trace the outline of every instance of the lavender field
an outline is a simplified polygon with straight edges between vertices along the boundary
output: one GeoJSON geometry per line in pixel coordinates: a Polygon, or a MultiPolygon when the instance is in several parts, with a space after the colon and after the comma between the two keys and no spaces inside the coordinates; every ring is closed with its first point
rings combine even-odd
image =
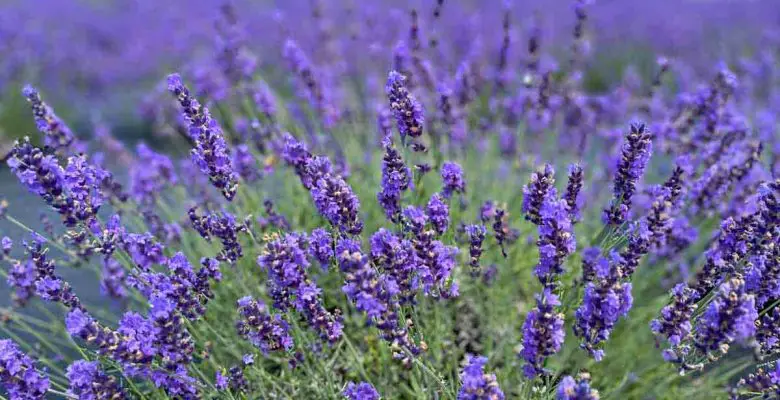
{"type": "Polygon", "coordinates": [[[707,0],[412,0],[408,1],[306,0],[8,0],[0,4],[0,378],[0,400],[382,399],[543,400],[780,399],[780,1],[707,0]]]}

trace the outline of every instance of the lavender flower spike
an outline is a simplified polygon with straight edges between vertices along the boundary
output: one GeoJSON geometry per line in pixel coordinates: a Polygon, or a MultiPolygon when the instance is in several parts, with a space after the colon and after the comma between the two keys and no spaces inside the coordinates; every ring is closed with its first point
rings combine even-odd
{"type": "Polygon", "coordinates": [[[498,384],[495,374],[485,373],[484,368],[488,360],[486,357],[478,356],[468,356],[467,364],[463,369],[460,375],[462,385],[457,398],[459,400],[503,400],[505,396],[498,384]]]}
{"type": "Polygon", "coordinates": [[[43,102],[38,91],[30,85],[26,85],[23,90],[23,94],[31,106],[38,130],[44,134],[44,143],[49,147],[56,149],[64,149],[70,146],[75,140],[75,136],[69,128],[54,112],[50,106],[43,102]]]}
{"type": "Polygon", "coordinates": [[[393,222],[398,222],[400,215],[400,204],[402,193],[413,187],[412,178],[412,174],[410,168],[406,166],[399,152],[388,138],[384,138],[384,144],[385,152],[382,161],[382,167],[381,190],[377,195],[378,201],[385,211],[386,217],[393,222]]]}
{"type": "Polygon", "coordinates": [[[539,250],[539,261],[534,272],[544,286],[550,288],[556,288],[558,279],[563,272],[563,261],[576,250],[576,243],[569,214],[569,210],[565,200],[548,197],[544,199],[539,213],[542,223],[538,226],[539,236],[537,243],[539,250]]]}
{"type": "Polygon", "coordinates": [[[310,279],[306,271],[310,265],[305,252],[305,237],[300,234],[291,233],[268,243],[265,250],[257,259],[258,265],[269,273],[268,285],[271,296],[274,300],[274,306],[282,311],[293,308],[304,316],[311,328],[319,334],[321,338],[331,344],[336,343],[342,336],[342,324],[339,311],[332,313],[325,308],[322,299],[322,290],[314,283],[310,279]]]}
{"type": "Polygon", "coordinates": [[[542,168],[538,168],[531,176],[530,182],[523,188],[523,193],[522,210],[525,215],[525,219],[537,225],[541,225],[542,221],[540,210],[547,196],[555,196],[556,192],[554,186],[554,170],[551,165],[547,164],[542,168]]]}
{"type": "Polygon", "coordinates": [[[33,359],[22,352],[19,348],[17,344],[10,340],[0,340],[0,382],[7,393],[12,400],[42,400],[49,389],[50,384],[48,378],[35,368],[33,359]]]}
{"type": "Polygon", "coordinates": [[[621,225],[625,222],[632,203],[632,198],[636,190],[636,185],[642,176],[649,161],[652,150],[651,134],[643,123],[632,124],[623,144],[614,179],[613,197],[608,208],[604,210],[603,218],[604,224],[615,226],[621,225]]]}
{"type": "Polygon", "coordinates": [[[380,396],[374,387],[369,383],[365,382],[361,382],[357,384],[353,382],[349,382],[342,392],[345,399],[350,400],[379,400],[380,396]]]}
{"type": "Polygon", "coordinates": [[[631,292],[632,286],[630,282],[621,282],[621,278],[619,266],[623,261],[619,254],[612,252],[610,259],[600,256],[590,260],[593,270],[593,281],[586,285],[584,297],[582,303],[575,314],[574,334],[582,339],[581,347],[589,352],[595,360],[599,361],[603,358],[604,352],[596,346],[607,340],[619,318],[626,316],[633,303],[631,292]]]}
{"type": "Polygon", "coordinates": [[[108,375],[100,368],[100,363],[96,361],[91,362],[83,360],[79,360],[72,363],[67,370],[67,377],[70,383],[69,393],[78,396],[79,399],[103,399],[120,400],[128,398],[126,393],[122,389],[114,376],[108,375]]]}
{"type": "Polygon", "coordinates": [[[199,103],[197,99],[191,96],[189,91],[183,83],[179,74],[170,74],[168,78],[168,90],[175,95],[181,106],[184,118],[187,122],[189,135],[194,142],[195,148],[191,150],[192,160],[204,174],[208,175],[210,180],[215,187],[220,190],[225,198],[230,201],[235,196],[238,186],[238,176],[234,171],[231,159],[230,151],[225,141],[222,131],[217,122],[211,117],[208,108],[199,103]]]}
{"type": "Polygon", "coordinates": [[[756,330],[754,322],[759,318],[756,309],[754,295],[746,293],[744,280],[738,276],[723,283],[720,287],[716,297],[703,314],[701,320],[697,325],[695,340],[697,348],[708,354],[718,351],[724,354],[728,351],[730,343],[736,341],[745,341],[755,336],[756,330]]]}
{"type": "Polygon", "coordinates": [[[569,168],[568,180],[565,194],[563,196],[569,208],[569,213],[572,224],[578,223],[581,218],[582,198],[581,190],[583,185],[583,167],[579,164],[571,164],[569,168]]]}
{"type": "Polygon", "coordinates": [[[589,379],[589,375],[585,373],[580,373],[576,381],[572,376],[567,376],[562,379],[558,387],[556,400],[599,400],[599,395],[597,390],[590,388],[589,379]]]}
{"type": "Polygon", "coordinates": [[[555,307],[560,305],[558,297],[546,288],[542,293],[536,295],[536,307],[530,311],[523,325],[523,345],[520,355],[526,362],[524,373],[529,379],[545,373],[543,367],[544,359],[558,352],[563,344],[565,335],[563,314],[557,313],[555,307]]]}
{"type": "Polygon", "coordinates": [[[289,325],[280,314],[272,315],[269,311],[265,303],[260,300],[256,300],[249,295],[238,300],[239,314],[241,318],[236,324],[237,333],[242,337],[250,341],[251,344],[259,349],[266,356],[271,352],[282,352],[291,350],[294,344],[292,336],[289,333],[289,325]]]}
{"type": "Polygon", "coordinates": [[[471,273],[472,277],[478,277],[481,272],[480,260],[483,250],[483,244],[487,231],[484,225],[471,224],[473,225],[467,225],[465,229],[466,233],[469,237],[470,244],[469,249],[470,260],[469,264],[471,269],[471,273]]]}
{"type": "Polygon", "coordinates": [[[426,207],[426,213],[437,234],[440,235],[444,234],[449,225],[449,206],[443,201],[442,196],[435,192],[431,197],[426,207]]]}
{"type": "Polygon", "coordinates": [[[448,161],[444,163],[441,168],[441,175],[443,187],[442,194],[445,198],[449,199],[453,193],[465,193],[465,181],[463,175],[463,168],[457,163],[448,161]]]}
{"type": "MultiPolygon", "coordinates": [[[[397,123],[398,128],[403,144],[407,135],[413,138],[418,138],[423,134],[424,118],[422,105],[417,100],[409,91],[406,86],[406,77],[395,71],[391,71],[388,76],[387,82],[385,88],[386,94],[397,123]]],[[[425,147],[420,144],[413,142],[413,147],[415,150],[424,151],[425,147]]]]}

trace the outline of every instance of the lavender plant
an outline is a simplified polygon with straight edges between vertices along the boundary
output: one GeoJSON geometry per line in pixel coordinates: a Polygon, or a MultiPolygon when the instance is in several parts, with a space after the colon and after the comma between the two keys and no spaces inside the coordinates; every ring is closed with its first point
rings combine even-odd
{"type": "MultiPolygon", "coordinates": [[[[0,301],[0,399],[351,399],[726,399],[777,398],[780,394],[780,136],[776,115],[780,103],[779,40],[771,31],[759,39],[747,40],[756,28],[773,28],[754,1],[740,11],[758,10],[750,26],[717,46],[717,63],[691,27],[684,36],[667,25],[673,16],[702,18],[697,6],[573,0],[565,10],[553,2],[496,5],[438,1],[408,7],[392,2],[315,2],[270,8],[239,1],[224,4],[139,1],[113,16],[114,4],[39,7],[28,15],[27,1],[0,9],[0,87],[22,106],[24,121],[7,124],[5,99],[0,114],[0,130],[20,138],[6,145],[0,205],[0,262],[6,300],[0,301]],[[649,49],[626,57],[637,66],[611,61],[618,43],[630,37],[649,49]],[[128,93],[119,113],[106,113],[109,92],[128,93]],[[642,18],[654,18],[652,36],[636,36],[642,18]],[[34,23],[49,14],[69,24],[34,23]],[[112,136],[127,130],[128,119],[138,138],[112,136]],[[23,190],[6,190],[5,177],[23,190]],[[56,78],[79,84],[58,86],[56,78]]],[[[708,6],[730,16],[734,5],[708,6]]],[[[719,30],[730,26],[709,11],[719,30]]]]}

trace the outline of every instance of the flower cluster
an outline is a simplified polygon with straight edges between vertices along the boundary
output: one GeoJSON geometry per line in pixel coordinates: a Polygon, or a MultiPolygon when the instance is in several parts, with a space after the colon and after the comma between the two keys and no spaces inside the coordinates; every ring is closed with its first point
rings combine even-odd
{"type": "Polygon", "coordinates": [[[581,191],[583,186],[583,167],[579,164],[573,164],[569,166],[568,180],[565,193],[563,197],[568,205],[570,218],[573,224],[578,222],[582,218],[581,213],[583,198],[581,191]]]}
{"type": "Polygon", "coordinates": [[[382,161],[382,171],[381,190],[377,194],[378,201],[385,211],[386,217],[392,221],[397,222],[400,215],[400,202],[403,192],[407,190],[413,189],[412,176],[410,168],[406,166],[397,149],[394,147],[389,139],[384,139],[384,145],[385,151],[382,161]]]}
{"type": "Polygon", "coordinates": [[[327,310],[322,303],[321,289],[308,277],[307,270],[310,264],[306,257],[305,244],[305,238],[302,234],[289,233],[268,243],[265,250],[257,259],[258,265],[269,274],[268,286],[274,301],[274,306],[283,311],[293,308],[303,315],[311,328],[319,334],[322,339],[333,344],[341,338],[343,326],[341,320],[339,311],[332,313],[327,310]]]}
{"type": "Polygon", "coordinates": [[[182,109],[183,115],[187,123],[188,135],[194,143],[194,147],[191,152],[193,163],[198,166],[201,171],[208,176],[213,185],[219,190],[227,200],[232,200],[236,193],[238,186],[238,176],[235,172],[227,145],[221,129],[217,121],[212,118],[208,109],[192,96],[178,74],[173,74],[168,77],[168,89],[177,99],[182,109]]]}
{"type": "Polygon", "coordinates": [[[34,361],[32,358],[22,352],[17,344],[7,338],[0,341],[0,382],[9,395],[11,399],[20,399],[42,400],[51,386],[49,380],[45,375],[35,368],[34,361]]]}
{"type": "Polygon", "coordinates": [[[239,315],[241,319],[236,322],[236,329],[239,335],[249,341],[252,345],[257,347],[265,356],[272,352],[292,350],[294,345],[293,339],[289,332],[289,325],[280,314],[271,314],[264,302],[260,300],[255,299],[250,296],[245,296],[237,301],[239,315]]]}
{"type": "Polygon", "coordinates": [[[294,168],[305,188],[309,190],[318,212],[333,225],[344,232],[355,235],[360,234],[363,228],[363,223],[360,218],[360,201],[344,178],[334,171],[327,157],[317,156],[312,156],[303,143],[288,135],[285,140],[282,156],[288,164],[294,168]]]}
{"type": "Polygon", "coordinates": [[[398,296],[401,304],[412,303],[420,285],[417,270],[419,261],[414,246],[410,240],[401,238],[385,228],[381,228],[370,237],[370,255],[374,264],[387,274],[392,277],[399,289],[398,296]]]}
{"type": "Polygon", "coordinates": [[[498,384],[495,374],[485,373],[484,368],[488,361],[486,357],[476,356],[468,356],[467,363],[460,374],[461,388],[458,394],[458,400],[503,400],[505,396],[498,384]]]}
{"type": "Polygon", "coordinates": [[[313,109],[320,114],[326,127],[333,127],[338,120],[340,112],[334,102],[329,89],[321,74],[316,70],[307,56],[294,40],[289,39],[285,42],[283,53],[289,67],[296,76],[298,81],[296,85],[300,96],[308,101],[313,109]]]}
{"type": "Polygon", "coordinates": [[[465,193],[465,181],[463,177],[463,171],[461,166],[454,162],[448,161],[443,164],[441,168],[441,177],[443,185],[442,195],[449,200],[453,193],[465,193]]]}
{"type": "Polygon", "coordinates": [[[556,287],[556,282],[563,272],[563,263],[567,256],[575,252],[576,246],[576,240],[574,236],[569,210],[566,200],[553,198],[548,196],[544,199],[539,212],[540,223],[538,228],[539,236],[537,243],[539,250],[539,262],[534,271],[536,276],[545,287],[556,287]]]}
{"type": "Polygon", "coordinates": [[[404,144],[407,136],[412,137],[410,144],[415,151],[426,151],[425,146],[416,140],[423,134],[424,118],[422,105],[410,92],[406,85],[406,77],[395,71],[391,71],[388,76],[385,91],[397,124],[401,139],[404,144]]]}
{"type": "Polygon", "coordinates": [[[56,149],[63,149],[67,150],[75,140],[75,136],[68,126],[54,113],[53,109],[42,100],[38,90],[28,85],[23,88],[23,94],[30,104],[36,124],[37,128],[44,136],[46,146],[56,149]]]}
{"type": "Polygon", "coordinates": [[[188,212],[189,219],[196,231],[205,239],[210,241],[211,236],[219,238],[222,244],[222,249],[217,257],[221,261],[225,261],[232,264],[239,260],[243,255],[243,250],[238,240],[238,234],[242,232],[246,232],[248,229],[245,223],[236,221],[236,217],[227,212],[213,213],[203,216],[197,215],[197,207],[191,207],[188,212]]]}
{"type": "Polygon", "coordinates": [[[643,123],[632,124],[623,144],[614,179],[613,196],[609,208],[605,209],[603,215],[603,220],[606,225],[620,226],[625,222],[632,204],[632,198],[636,191],[636,186],[643,175],[649,161],[652,150],[651,134],[643,123]]]}
{"type": "Polygon", "coordinates": [[[589,374],[583,373],[576,379],[570,376],[564,377],[558,385],[557,400],[599,400],[599,394],[597,390],[591,388],[589,381],[589,374]]]}
{"type": "Polygon", "coordinates": [[[754,296],[746,292],[744,279],[738,278],[733,278],[721,284],[715,298],[704,313],[696,326],[695,342],[697,347],[703,352],[707,354],[718,351],[726,353],[729,343],[736,341],[744,341],[756,335],[754,322],[758,319],[754,296]]]}
{"type": "Polygon", "coordinates": [[[365,382],[361,382],[357,384],[353,382],[349,382],[342,392],[345,399],[350,400],[379,400],[380,396],[374,387],[369,383],[365,382]]]}
{"type": "Polygon", "coordinates": [[[441,195],[435,192],[431,197],[428,203],[427,203],[425,211],[431,224],[438,235],[443,235],[449,226],[449,205],[443,200],[441,195]]]}
{"type": "Polygon", "coordinates": [[[89,223],[94,219],[104,199],[101,187],[102,182],[110,176],[107,172],[87,162],[85,156],[74,156],[70,158],[66,168],[61,167],[56,157],[52,155],[45,155],[43,151],[31,144],[29,138],[25,137],[23,141],[17,141],[14,145],[11,156],[8,161],[9,168],[27,188],[31,192],[40,196],[62,216],[64,224],[69,227],[74,226],[79,222],[89,223]]]}
{"type": "Polygon", "coordinates": [[[108,399],[119,400],[126,399],[127,395],[122,389],[114,376],[107,375],[100,367],[99,362],[93,361],[78,360],[68,366],[67,373],[67,377],[70,383],[69,393],[76,396],[80,399],[108,399]]]}
{"type": "Polygon", "coordinates": [[[422,350],[412,341],[404,322],[400,320],[399,286],[390,274],[380,274],[371,264],[368,257],[362,253],[358,242],[348,239],[344,239],[337,244],[336,254],[341,271],[345,274],[345,283],[341,289],[359,311],[365,313],[371,323],[379,329],[383,338],[390,343],[394,349],[402,349],[395,353],[395,357],[408,361],[408,352],[413,356],[418,355],[422,350]]]}
{"type": "Polygon", "coordinates": [[[536,295],[536,306],[528,314],[523,326],[523,335],[522,348],[520,355],[526,362],[523,368],[525,375],[530,378],[546,373],[543,367],[545,359],[559,351],[563,343],[565,334],[564,327],[564,319],[562,314],[556,311],[556,307],[561,305],[558,297],[546,288],[542,293],[536,295]]]}
{"type": "Polygon", "coordinates": [[[466,226],[465,231],[469,238],[469,250],[470,260],[469,264],[471,268],[471,272],[472,276],[479,276],[481,271],[480,260],[483,250],[482,246],[487,232],[485,226],[473,224],[466,226]]]}
{"type": "Polygon", "coordinates": [[[539,169],[532,174],[530,182],[523,188],[523,193],[522,210],[525,215],[525,219],[537,225],[542,225],[542,217],[540,213],[543,204],[548,197],[553,198],[557,196],[554,186],[555,182],[554,177],[554,168],[547,163],[544,167],[539,169]]]}
{"type": "Polygon", "coordinates": [[[609,259],[600,255],[591,261],[593,267],[592,280],[586,284],[582,303],[575,314],[574,334],[582,339],[581,347],[587,350],[592,357],[598,361],[602,359],[605,353],[597,346],[608,339],[615,325],[620,317],[625,317],[633,305],[632,288],[631,282],[623,282],[619,266],[624,260],[616,253],[612,253],[609,259]]]}

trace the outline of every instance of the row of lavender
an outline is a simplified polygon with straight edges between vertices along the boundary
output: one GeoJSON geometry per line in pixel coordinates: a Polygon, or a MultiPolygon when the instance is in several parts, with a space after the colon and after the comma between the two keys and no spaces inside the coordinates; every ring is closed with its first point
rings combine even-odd
{"type": "MultiPolygon", "coordinates": [[[[30,87],[24,89],[45,144],[38,148],[28,139],[17,142],[7,163],[22,183],[63,217],[64,234],[50,229],[23,242],[24,257],[17,257],[11,238],[2,241],[17,305],[24,306],[35,296],[65,307],[64,327],[84,358],[57,372],[57,363],[42,359],[52,370],[48,379],[12,341],[2,341],[0,376],[11,398],[42,398],[48,394],[76,398],[201,398],[214,394],[240,399],[282,383],[289,374],[268,369],[267,359],[308,375],[325,353],[350,345],[348,328],[357,315],[382,339],[399,366],[427,373],[437,397],[455,397],[456,388],[430,365],[432,359],[422,315],[434,309],[452,313],[450,303],[477,296],[500,275],[511,277],[511,261],[528,257],[508,205],[486,200],[472,222],[468,217],[478,180],[511,179],[534,156],[575,160],[559,196],[552,165],[536,169],[522,191],[521,213],[538,228],[535,306],[524,315],[518,354],[526,380],[511,392],[519,397],[555,394],[562,399],[597,399],[589,377],[563,365],[560,372],[548,367],[565,346],[567,324],[582,349],[596,361],[610,362],[603,346],[634,306],[632,279],[647,255],[653,259],[644,269],[704,261],[693,278],[669,269],[673,297],[648,328],[670,347],[662,355],[682,371],[703,370],[716,363],[734,342],[752,346],[758,358],[773,356],[778,342],[779,182],[770,177],[779,167],[773,151],[764,156],[762,141],[777,145],[773,115],[756,111],[771,102],[761,85],[774,82],[775,58],[762,58],[735,73],[721,66],[710,83],[672,97],[663,83],[673,71],[672,63],[661,58],[650,83],[627,82],[605,96],[586,93],[581,74],[588,62],[587,3],[576,1],[573,45],[563,68],[543,57],[539,31],[531,31],[521,76],[507,65],[511,20],[507,11],[496,65],[487,72],[479,53],[470,54],[449,73],[446,58],[437,58],[437,41],[421,41],[422,21],[417,11],[411,11],[408,35],[395,48],[383,98],[374,89],[354,90],[336,56],[328,53],[328,26],[320,26],[323,52],[311,60],[296,41],[288,40],[283,48],[296,98],[279,108],[286,87],[275,90],[258,78],[260,70],[229,12],[224,20],[213,66],[223,84],[197,80],[199,103],[175,73],[166,82],[181,111],[170,119],[168,102],[159,100],[158,120],[191,146],[191,162],[177,168],[169,157],[140,144],[134,155],[103,132],[100,154],[85,155],[87,147],[30,87]],[[94,308],[84,304],[58,270],[69,265],[85,265],[99,259],[102,291],[140,309],[123,313],[115,327],[94,308]],[[248,352],[229,368],[220,367],[225,357],[208,357],[202,326],[212,326],[208,339],[225,341],[208,312],[220,312],[235,300],[237,333],[265,356],[261,364],[248,352]],[[266,198],[261,219],[250,216],[286,169],[294,171],[317,212],[291,222],[266,198]],[[356,144],[367,155],[381,151],[381,181],[375,199],[358,199],[361,178],[375,173],[350,162],[356,144]],[[471,175],[470,158],[493,149],[500,156],[504,177],[471,175]],[[672,167],[661,185],[641,185],[653,150],[672,167]],[[334,308],[326,282],[335,275],[349,308],[334,308]],[[130,170],[129,193],[111,172],[111,159],[130,170]],[[223,279],[223,274],[241,280],[246,273],[260,279],[261,289],[223,279]],[[378,133],[356,134],[351,127],[366,128],[368,116],[375,116],[378,133]],[[596,205],[604,199],[599,188],[611,180],[613,189],[602,212],[596,205]],[[696,230],[722,218],[721,228],[710,237],[696,230]],[[636,116],[651,122],[632,124],[626,135],[613,134],[636,116]],[[196,235],[217,245],[198,249],[196,235]],[[187,210],[168,209],[183,197],[187,210]],[[580,263],[569,261],[586,242],[580,263]],[[244,255],[258,255],[256,269],[244,255]],[[595,167],[607,159],[609,168],[595,167]]],[[[503,399],[496,375],[484,371],[489,359],[499,355],[469,356],[460,376],[459,398],[503,399]]],[[[731,387],[733,395],[779,392],[775,366],[758,370],[731,387]]],[[[351,399],[377,399],[378,391],[365,382],[346,385],[342,394],[351,399]]],[[[431,26],[447,6],[438,1],[431,26]]],[[[304,207],[297,198],[275,198],[304,207]]]]}

